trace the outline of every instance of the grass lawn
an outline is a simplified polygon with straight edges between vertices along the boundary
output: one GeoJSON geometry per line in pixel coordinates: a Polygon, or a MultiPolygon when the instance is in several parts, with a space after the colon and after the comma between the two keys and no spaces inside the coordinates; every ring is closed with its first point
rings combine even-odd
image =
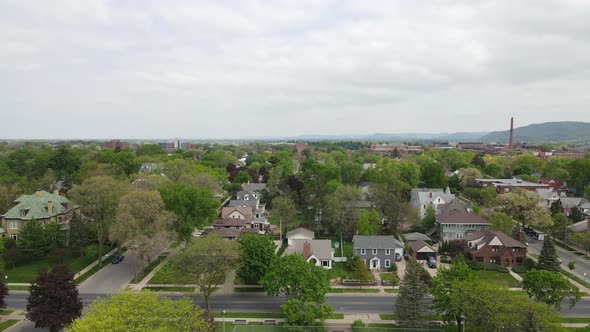
{"type": "Polygon", "coordinates": [[[103,265],[97,265],[92,268],[82,275],[75,280],[78,285],[80,284],[89,278],[101,269],[109,264],[112,260],[118,254],[114,254],[103,260],[103,265]]]}
{"type": "Polygon", "coordinates": [[[8,320],[1,323],[0,324],[0,331],[3,331],[15,324],[19,322],[18,320],[8,320]]]}
{"type": "Polygon", "coordinates": [[[64,263],[68,264],[71,271],[74,273],[78,272],[89,265],[98,258],[94,256],[87,256],[81,257],[77,254],[71,254],[63,257],[48,256],[37,261],[20,265],[10,269],[6,269],[6,274],[8,277],[5,282],[14,283],[29,283],[34,282],[40,269],[47,268],[49,269],[57,264],[64,263]]]}
{"type": "MultiPolygon", "coordinates": [[[[277,318],[283,318],[284,316],[280,313],[268,313],[248,312],[226,312],[225,314],[225,318],[270,318],[268,319],[277,318]]],[[[214,312],[212,317],[221,318],[222,316],[223,315],[219,312],[214,312]]]]}
{"type": "Polygon", "coordinates": [[[8,315],[14,312],[14,310],[0,310],[0,315],[8,315]]]}
{"type": "Polygon", "coordinates": [[[7,286],[9,290],[24,291],[29,291],[30,286],[11,286],[9,285],[7,286]]]}
{"type": "Polygon", "coordinates": [[[501,286],[514,287],[521,287],[517,280],[508,273],[502,273],[494,271],[485,270],[477,270],[479,271],[474,271],[479,277],[481,280],[501,286]]]}
{"type": "MultiPolygon", "coordinates": [[[[173,263],[174,258],[173,258],[159,269],[153,277],[149,280],[149,284],[196,284],[196,277],[189,275],[183,273],[173,268],[172,261],[173,263]]],[[[219,280],[217,284],[223,284],[225,280],[219,280]]]]}
{"type": "Polygon", "coordinates": [[[388,293],[399,293],[399,289],[385,289],[385,292],[388,293]]]}
{"type": "Polygon", "coordinates": [[[145,267],[143,273],[138,273],[137,277],[132,280],[132,283],[138,283],[156,267],[162,261],[167,257],[167,254],[164,254],[157,257],[157,258],[152,261],[151,261],[149,265],[145,267]]]}
{"type": "Polygon", "coordinates": [[[371,288],[329,288],[331,289],[327,292],[330,293],[379,293],[379,289],[371,288]]]}
{"type": "Polygon", "coordinates": [[[353,255],[353,244],[348,242],[344,244],[345,245],[341,248],[336,248],[334,247],[334,243],[340,241],[332,240],[332,246],[334,249],[334,256],[336,257],[352,257],[353,255]],[[344,255],[342,256],[342,251],[344,255]]]}
{"type": "Polygon", "coordinates": [[[333,265],[332,269],[327,270],[328,277],[330,280],[333,279],[341,277],[345,277],[350,274],[350,272],[347,267],[347,263],[345,262],[334,262],[333,265]]]}
{"type": "Polygon", "coordinates": [[[557,322],[562,323],[590,323],[590,317],[559,317],[557,320],[557,322]]]}
{"type": "Polygon", "coordinates": [[[380,278],[385,281],[393,282],[393,273],[380,273],[380,278]]]}

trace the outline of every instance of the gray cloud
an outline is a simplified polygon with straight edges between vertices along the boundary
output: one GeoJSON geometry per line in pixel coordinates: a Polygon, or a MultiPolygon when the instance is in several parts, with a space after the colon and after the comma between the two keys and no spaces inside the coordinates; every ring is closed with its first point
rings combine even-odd
{"type": "Polygon", "coordinates": [[[229,1],[225,2],[165,1],[126,1],[70,0],[46,2],[18,0],[0,1],[0,106],[2,123],[1,138],[226,137],[344,133],[477,131],[505,129],[508,117],[515,116],[518,125],[537,122],[565,120],[590,121],[588,85],[590,80],[590,5],[587,1],[434,1],[229,1]]]}

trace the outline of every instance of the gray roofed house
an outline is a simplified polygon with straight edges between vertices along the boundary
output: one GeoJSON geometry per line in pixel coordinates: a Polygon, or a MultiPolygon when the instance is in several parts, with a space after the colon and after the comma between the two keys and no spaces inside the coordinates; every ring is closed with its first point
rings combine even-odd
{"type": "Polygon", "coordinates": [[[369,236],[355,235],[353,238],[353,255],[360,257],[371,270],[376,270],[389,269],[395,262],[396,257],[402,258],[403,254],[404,246],[402,242],[397,239],[393,236],[369,236]]]}
{"type": "Polygon", "coordinates": [[[440,240],[445,241],[462,239],[469,234],[490,226],[491,224],[489,221],[473,213],[469,213],[461,210],[451,210],[439,215],[435,216],[436,224],[436,229],[440,240]]]}
{"type": "Polygon", "coordinates": [[[560,201],[562,209],[562,212],[567,216],[569,216],[574,208],[578,208],[581,210],[581,206],[588,202],[589,201],[584,198],[580,197],[560,197],[560,201]]]}
{"type": "Polygon", "coordinates": [[[535,189],[535,191],[545,202],[546,203],[545,208],[550,208],[552,204],[559,200],[560,200],[560,196],[558,192],[553,190],[553,188],[539,188],[535,189]]]}
{"type": "Polygon", "coordinates": [[[243,183],[241,186],[244,191],[249,191],[260,192],[266,190],[266,183],[243,183]]]}
{"type": "Polygon", "coordinates": [[[331,269],[334,256],[334,249],[332,248],[330,240],[319,240],[297,239],[293,239],[292,244],[285,250],[285,254],[301,254],[308,261],[313,263],[317,266],[321,266],[327,269],[331,269]]]}
{"type": "Polygon", "coordinates": [[[455,196],[451,193],[448,187],[445,190],[441,189],[417,188],[413,188],[411,192],[411,197],[410,201],[413,206],[419,208],[419,214],[420,218],[425,218],[427,209],[429,206],[437,210],[439,206],[449,204],[455,200],[455,196]]]}

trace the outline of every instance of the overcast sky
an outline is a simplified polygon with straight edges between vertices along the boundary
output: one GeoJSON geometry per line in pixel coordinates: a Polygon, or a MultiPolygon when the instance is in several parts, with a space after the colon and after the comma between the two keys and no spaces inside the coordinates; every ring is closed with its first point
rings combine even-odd
{"type": "Polygon", "coordinates": [[[280,135],[484,131],[508,129],[510,115],[515,117],[515,126],[551,121],[590,121],[590,0],[537,1],[418,1],[318,1],[167,1],[80,0],[62,1],[0,0],[0,138],[231,138],[280,135]]]}

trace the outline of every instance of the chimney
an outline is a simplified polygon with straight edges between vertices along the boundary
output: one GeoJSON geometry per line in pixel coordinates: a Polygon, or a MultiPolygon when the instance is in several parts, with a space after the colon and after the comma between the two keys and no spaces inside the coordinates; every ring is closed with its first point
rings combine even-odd
{"type": "Polygon", "coordinates": [[[511,117],[510,129],[509,144],[508,148],[511,150],[514,148],[514,134],[513,121],[513,117],[511,117]]]}
{"type": "Polygon", "coordinates": [[[53,213],[53,205],[52,201],[48,201],[47,204],[47,211],[48,215],[52,215],[53,213]]]}
{"type": "Polygon", "coordinates": [[[432,192],[430,192],[429,195],[430,198],[432,198],[432,192]]]}
{"type": "Polygon", "coordinates": [[[303,246],[303,255],[305,259],[309,258],[310,255],[311,257],[311,245],[310,243],[306,241],[303,246]]]}

